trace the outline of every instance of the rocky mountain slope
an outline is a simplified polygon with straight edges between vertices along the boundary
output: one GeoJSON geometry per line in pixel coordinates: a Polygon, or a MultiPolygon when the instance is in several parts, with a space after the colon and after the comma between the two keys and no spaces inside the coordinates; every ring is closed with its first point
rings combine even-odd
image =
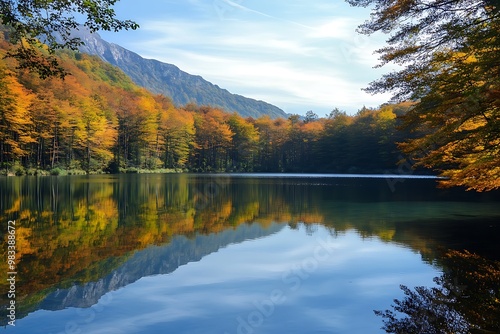
{"type": "Polygon", "coordinates": [[[105,41],[97,34],[91,34],[85,30],[75,31],[74,35],[80,38],[85,43],[80,48],[80,52],[96,55],[105,61],[120,68],[137,84],[153,92],[171,97],[175,105],[184,105],[191,102],[201,105],[208,105],[222,108],[229,112],[236,112],[243,116],[256,118],[267,114],[272,118],[287,117],[286,112],[271,104],[231,93],[207,81],[200,76],[191,75],[181,70],[176,66],[151,59],[146,59],[118,45],[105,41]]]}

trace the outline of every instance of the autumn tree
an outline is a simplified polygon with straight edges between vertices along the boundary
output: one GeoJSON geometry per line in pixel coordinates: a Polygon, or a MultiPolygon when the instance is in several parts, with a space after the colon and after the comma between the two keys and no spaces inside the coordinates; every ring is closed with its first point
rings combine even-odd
{"type": "Polygon", "coordinates": [[[226,121],[226,114],[220,110],[209,107],[200,107],[195,116],[195,131],[196,151],[194,157],[194,167],[205,171],[214,170],[216,171],[223,170],[227,167],[228,157],[228,151],[231,145],[233,133],[226,121]]]}
{"type": "Polygon", "coordinates": [[[83,127],[79,128],[77,134],[79,145],[83,158],[83,166],[87,172],[93,170],[104,169],[113,156],[112,151],[112,147],[115,143],[116,131],[113,124],[106,117],[104,113],[103,107],[96,98],[90,98],[81,102],[82,115],[81,119],[83,127]]]}
{"type": "Polygon", "coordinates": [[[0,165],[17,161],[29,154],[28,145],[34,142],[30,132],[30,127],[32,123],[28,110],[29,105],[34,96],[25,89],[7,69],[0,65],[0,165]]]}
{"type": "Polygon", "coordinates": [[[162,146],[161,151],[164,167],[169,168],[186,168],[190,153],[194,146],[194,136],[195,132],[194,123],[194,118],[192,114],[184,110],[175,108],[171,99],[161,95],[154,98],[161,107],[161,111],[158,115],[158,141],[162,146]]]}
{"type": "Polygon", "coordinates": [[[77,29],[81,24],[92,32],[100,30],[117,31],[124,29],[137,29],[138,25],[134,21],[117,19],[113,7],[118,0],[80,0],[74,1],[56,0],[48,1],[26,0],[0,0],[0,23],[8,27],[10,41],[17,46],[8,52],[8,56],[15,58],[18,62],[20,68],[26,68],[37,73],[42,77],[46,77],[55,75],[64,76],[66,72],[57,59],[53,54],[56,50],[64,48],[76,49],[83,42],[78,38],[72,37],[72,30],[77,29]],[[84,22],[79,22],[78,17],[84,18],[84,22]]]}
{"type": "MultiPolygon", "coordinates": [[[[346,155],[348,163],[348,172],[362,172],[379,170],[380,173],[384,168],[389,167],[380,158],[379,153],[381,150],[381,141],[380,136],[386,136],[386,134],[378,132],[378,120],[379,110],[374,110],[363,107],[358,112],[354,118],[353,122],[349,128],[348,137],[348,151],[346,155]]],[[[388,127],[385,132],[389,134],[390,130],[388,127]]]]}
{"type": "Polygon", "coordinates": [[[353,121],[353,117],[346,114],[346,112],[335,108],[330,114],[324,125],[324,130],[317,145],[317,163],[320,167],[320,171],[340,172],[344,172],[345,168],[348,164],[349,142],[349,128],[353,121]]]}
{"type": "Polygon", "coordinates": [[[158,128],[158,106],[153,97],[148,95],[145,91],[141,90],[134,92],[125,92],[119,102],[116,110],[115,110],[118,121],[118,139],[115,150],[116,159],[121,167],[146,167],[146,165],[156,165],[156,158],[158,157],[159,151],[157,132],[158,128]]]}
{"type": "MultiPolygon", "coordinates": [[[[300,128],[302,123],[299,115],[292,115],[288,117],[288,124],[287,135],[286,140],[283,146],[284,158],[282,161],[283,167],[283,171],[290,172],[296,172],[303,171],[302,166],[300,159],[303,141],[303,133],[300,128]]],[[[306,116],[306,122],[309,122],[309,117],[306,116]]],[[[307,113],[312,113],[312,110],[307,113]]]]}
{"type": "Polygon", "coordinates": [[[318,140],[321,136],[324,130],[324,120],[320,120],[312,111],[308,111],[304,120],[298,115],[291,115],[288,119],[287,135],[283,144],[283,170],[286,172],[317,172],[319,167],[316,163],[318,156],[318,140]]]}
{"type": "Polygon", "coordinates": [[[447,178],[442,184],[446,186],[462,186],[480,191],[500,188],[500,40],[498,36],[500,29],[500,3],[495,0],[436,0],[424,2],[411,0],[347,0],[352,6],[372,6],[371,19],[359,27],[360,33],[391,32],[387,46],[377,51],[380,55],[381,64],[394,63],[401,66],[399,70],[394,71],[371,83],[367,91],[377,93],[390,91],[394,93],[393,101],[411,100],[417,102],[412,110],[405,116],[405,126],[419,132],[419,136],[406,142],[402,147],[416,165],[434,168],[447,178]]]}
{"type": "Polygon", "coordinates": [[[257,160],[257,167],[258,171],[275,172],[283,172],[285,169],[285,162],[286,158],[285,151],[285,144],[288,140],[289,136],[289,130],[291,122],[281,118],[273,120],[267,115],[254,120],[255,126],[259,133],[259,154],[257,160]]]}
{"type": "MultiPolygon", "coordinates": [[[[15,70],[15,61],[8,59],[4,61],[0,79],[0,159],[11,172],[23,173],[20,163],[27,173],[34,173],[33,168],[47,170],[63,167],[72,173],[79,170],[117,172],[126,170],[132,172],[142,169],[156,169],[160,167],[196,171],[299,172],[346,172],[354,170],[369,172],[389,166],[397,161],[393,154],[395,135],[396,117],[406,114],[399,105],[384,106],[380,110],[363,108],[356,116],[350,116],[336,108],[327,119],[319,118],[311,111],[304,117],[292,115],[287,119],[272,119],[268,116],[246,119],[237,114],[206,106],[187,105],[180,109],[167,97],[154,95],[136,86],[121,72],[101,62],[99,58],[82,55],[67,50],[57,53],[61,63],[72,75],[62,79],[55,77],[44,79],[29,71],[15,70]]],[[[8,45],[0,33],[0,56],[5,55],[8,45]]]]}
{"type": "Polygon", "coordinates": [[[325,124],[324,120],[316,120],[302,123],[300,127],[300,148],[299,152],[300,154],[299,163],[300,171],[317,172],[319,169],[317,165],[318,157],[318,148],[319,140],[324,132],[324,128],[325,124]]]}
{"type": "Polygon", "coordinates": [[[140,120],[139,153],[140,161],[140,166],[149,169],[155,169],[161,166],[161,161],[160,159],[162,142],[158,132],[158,120],[162,111],[152,95],[142,91],[138,95],[137,103],[135,107],[140,120]]]}
{"type": "Polygon", "coordinates": [[[53,168],[59,157],[59,134],[61,133],[60,124],[60,120],[57,106],[55,105],[57,101],[52,92],[48,91],[37,94],[37,99],[34,100],[30,107],[30,112],[33,122],[33,127],[32,131],[36,142],[36,149],[31,153],[35,154],[34,165],[38,168],[45,168],[47,165],[53,168]]]}
{"type": "Polygon", "coordinates": [[[259,135],[257,130],[254,125],[234,112],[228,120],[228,125],[233,133],[232,144],[230,151],[230,159],[232,163],[233,170],[240,171],[253,171],[254,167],[254,161],[257,155],[259,135]]]}

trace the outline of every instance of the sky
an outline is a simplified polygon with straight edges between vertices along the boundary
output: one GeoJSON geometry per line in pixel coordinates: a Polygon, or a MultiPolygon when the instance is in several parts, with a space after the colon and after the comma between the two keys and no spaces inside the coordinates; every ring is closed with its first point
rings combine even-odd
{"type": "Polygon", "coordinates": [[[387,36],[381,35],[364,36],[356,33],[356,27],[369,18],[370,10],[351,6],[340,0],[142,0],[121,0],[114,6],[119,19],[132,19],[141,26],[137,31],[105,32],[99,33],[106,41],[118,44],[144,57],[176,65],[182,70],[194,75],[200,75],[205,79],[231,92],[274,104],[288,113],[304,115],[310,109],[322,118],[336,107],[352,115],[363,107],[376,107],[388,101],[391,96],[386,94],[371,95],[360,90],[391,69],[373,67],[379,63],[375,50],[384,46],[387,36]]]}

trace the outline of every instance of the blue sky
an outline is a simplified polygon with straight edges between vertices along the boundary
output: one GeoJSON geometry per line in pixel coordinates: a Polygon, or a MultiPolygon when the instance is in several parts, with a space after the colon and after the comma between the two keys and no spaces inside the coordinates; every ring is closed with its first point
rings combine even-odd
{"type": "Polygon", "coordinates": [[[356,27],[368,18],[370,10],[361,8],[354,8],[340,0],[273,0],[140,0],[121,0],[115,6],[118,18],[135,20],[142,27],[136,31],[124,31],[117,33],[100,33],[106,40],[120,45],[145,57],[173,64],[190,74],[199,75],[231,92],[271,103],[290,113],[304,114],[311,109],[320,116],[324,116],[335,107],[354,113],[363,106],[376,107],[388,101],[390,95],[378,95],[372,96],[360,90],[370,82],[380,77],[389,68],[373,69],[379,61],[373,51],[383,46],[387,36],[363,36],[355,32],[356,27]]]}

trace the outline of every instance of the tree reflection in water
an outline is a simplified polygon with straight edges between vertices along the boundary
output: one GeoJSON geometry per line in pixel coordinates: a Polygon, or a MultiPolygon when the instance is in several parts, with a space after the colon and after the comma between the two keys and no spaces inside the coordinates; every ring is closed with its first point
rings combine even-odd
{"type": "Polygon", "coordinates": [[[489,260],[468,252],[448,251],[442,259],[443,275],[434,279],[437,286],[432,288],[418,287],[412,290],[405,286],[400,286],[405,295],[404,299],[394,301],[393,310],[375,311],[377,315],[382,317],[384,324],[383,329],[388,333],[399,333],[410,334],[414,333],[437,334],[452,333],[456,334],[469,333],[500,333],[500,262],[489,260]]]}

